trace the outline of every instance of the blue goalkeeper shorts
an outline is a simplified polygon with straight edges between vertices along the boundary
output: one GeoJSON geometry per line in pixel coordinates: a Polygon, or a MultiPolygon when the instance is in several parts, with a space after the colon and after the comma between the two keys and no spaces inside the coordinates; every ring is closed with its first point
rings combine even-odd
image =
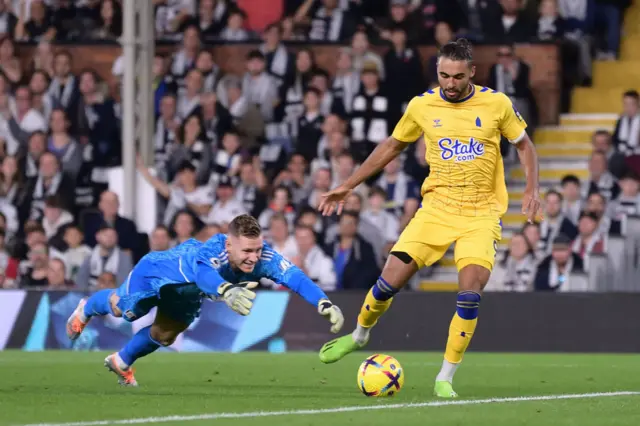
{"type": "Polygon", "coordinates": [[[195,283],[185,283],[167,282],[167,279],[160,276],[158,268],[151,262],[143,258],[134,268],[125,281],[116,291],[120,299],[117,305],[122,312],[122,316],[127,322],[132,322],[146,315],[153,307],[157,307],[161,314],[186,325],[191,324],[200,314],[204,295],[195,283]]]}

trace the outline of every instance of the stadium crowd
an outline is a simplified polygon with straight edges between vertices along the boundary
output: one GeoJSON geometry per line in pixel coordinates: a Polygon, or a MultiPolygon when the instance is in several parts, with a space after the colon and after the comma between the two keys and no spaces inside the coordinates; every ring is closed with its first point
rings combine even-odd
{"type": "MultiPolygon", "coordinates": [[[[528,65],[514,56],[513,43],[555,40],[579,58],[565,85],[589,84],[593,51],[602,60],[615,60],[619,44],[621,15],[628,2],[623,0],[304,0],[271,1],[268,11],[252,0],[154,0],[157,39],[178,44],[173,55],[156,54],[153,65],[156,115],[154,171],[138,161],[138,170],[157,192],[161,207],[157,228],[148,236],[138,232],[134,222],[119,215],[119,197],[108,189],[105,170],[121,165],[121,113],[118,84],[125,68],[121,57],[113,65],[111,81],[103,81],[93,68],[74,73],[73,60],[63,43],[85,43],[89,40],[116,40],[121,35],[122,6],[118,0],[0,0],[0,288],[96,289],[114,287],[123,281],[137,260],[150,250],[163,250],[193,237],[204,239],[224,230],[231,218],[245,211],[257,217],[272,245],[327,290],[367,288],[375,282],[389,249],[420,204],[420,184],[429,172],[422,140],[348,197],[342,216],[327,218],[316,213],[320,194],[342,183],[392,130],[409,98],[436,84],[435,57],[421,64],[415,44],[443,44],[457,36],[501,45],[487,85],[508,94],[534,129],[538,108],[531,94],[528,65]],[[256,42],[256,48],[247,55],[245,75],[222,74],[206,42],[256,42]],[[310,48],[289,52],[286,41],[342,44],[334,76],[318,66],[310,48]],[[15,54],[18,42],[38,43],[36,54],[26,68],[15,54]],[[391,49],[382,57],[369,45],[387,42],[391,49]]],[[[631,91],[624,96],[624,111],[613,134],[602,130],[594,133],[588,183],[569,175],[545,196],[545,221],[525,226],[512,240],[501,264],[505,291],[557,290],[568,271],[588,268],[588,254],[605,251],[607,234],[624,234],[624,214],[637,214],[640,201],[638,171],[633,159],[639,153],[640,121],[638,93],[631,91]]]]}

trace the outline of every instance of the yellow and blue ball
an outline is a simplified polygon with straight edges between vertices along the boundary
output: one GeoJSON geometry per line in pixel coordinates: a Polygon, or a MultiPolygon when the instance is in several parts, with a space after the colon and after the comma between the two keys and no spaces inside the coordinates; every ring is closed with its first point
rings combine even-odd
{"type": "Polygon", "coordinates": [[[392,396],[399,392],[402,388],[404,383],[404,372],[402,366],[394,357],[383,354],[374,354],[366,359],[360,366],[358,370],[357,381],[358,387],[365,396],[372,397],[379,397],[392,396]]]}

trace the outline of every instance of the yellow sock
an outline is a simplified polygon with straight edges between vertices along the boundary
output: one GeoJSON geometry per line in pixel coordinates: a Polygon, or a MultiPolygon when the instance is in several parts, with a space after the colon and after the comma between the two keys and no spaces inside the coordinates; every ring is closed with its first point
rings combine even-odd
{"type": "Polygon", "coordinates": [[[376,324],[380,316],[390,307],[393,297],[397,291],[397,290],[391,287],[381,276],[368,293],[362,306],[358,319],[358,324],[365,328],[371,328],[376,324]]]}
{"type": "Polygon", "coordinates": [[[464,354],[469,345],[477,324],[477,320],[479,305],[481,298],[480,294],[470,291],[466,291],[458,293],[457,302],[457,309],[450,324],[449,333],[444,357],[446,361],[456,364],[461,362],[464,354]]]}
{"type": "Polygon", "coordinates": [[[448,362],[457,364],[461,362],[464,354],[469,345],[477,324],[477,318],[470,320],[465,320],[455,313],[450,324],[449,333],[444,357],[448,362]]]}

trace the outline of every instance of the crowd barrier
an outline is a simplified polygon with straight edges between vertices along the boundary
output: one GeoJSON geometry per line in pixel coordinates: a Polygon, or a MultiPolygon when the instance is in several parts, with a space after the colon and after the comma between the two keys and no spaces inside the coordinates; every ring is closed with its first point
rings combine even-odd
{"type": "MultiPolygon", "coordinates": [[[[505,352],[640,352],[640,322],[633,320],[632,315],[640,304],[640,293],[592,293],[588,294],[562,293],[486,293],[482,302],[478,327],[471,347],[472,351],[505,352]]],[[[252,314],[246,317],[235,314],[223,303],[205,302],[200,316],[168,350],[200,352],[218,351],[231,352],[258,350],[274,352],[318,350],[324,342],[334,337],[325,319],[317,314],[317,310],[295,295],[285,291],[263,291],[258,293],[252,314]]],[[[152,322],[153,313],[131,324],[119,318],[107,317],[92,320],[80,339],[72,345],[65,335],[65,322],[83,294],[78,292],[48,292],[13,290],[2,290],[0,294],[0,349],[19,349],[27,351],[54,349],[81,350],[111,350],[120,348],[136,331],[152,322]]],[[[441,351],[445,345],[449,323],[455,308],[455,293],[423,293],[406,291],[397,295],[391,309],[375,329],[367,349],[371,351],[441,351]]],[[[352,330],[364,296],[361,292],[331,293],[330,298],[343,309],[346,317],[344,333],[352,330]]]]}

